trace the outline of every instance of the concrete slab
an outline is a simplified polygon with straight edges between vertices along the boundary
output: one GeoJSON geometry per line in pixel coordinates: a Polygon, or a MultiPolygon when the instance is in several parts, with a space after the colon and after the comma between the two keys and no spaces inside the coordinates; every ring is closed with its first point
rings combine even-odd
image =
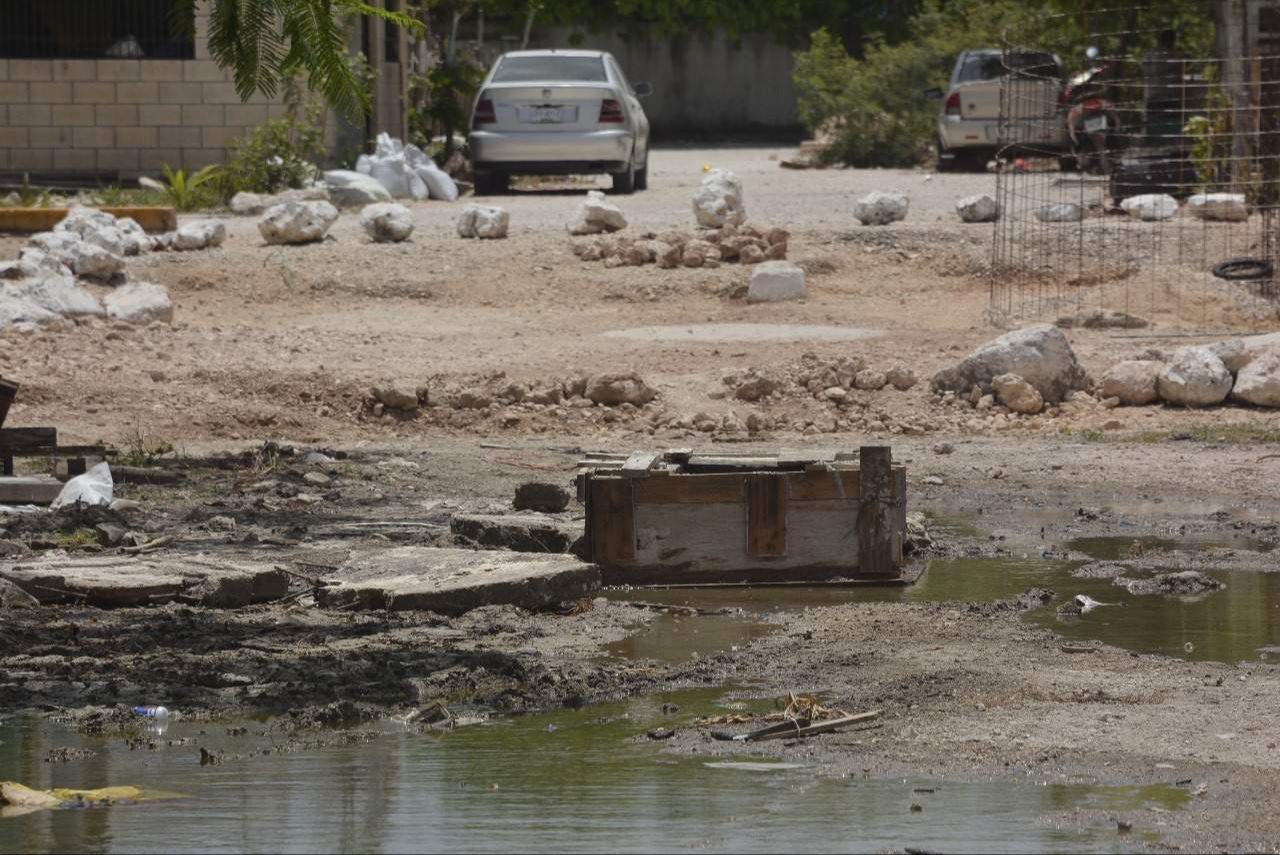
{"type": "Polygon", "coordinates": [[[62,490],[64,484],[48,474],[35,476],[18,476],[0,477],[0,504],[10,505],[33,504],[51,504],[62,490]]]}
{"type": "Polygon", "coordinates": [[[599,568],[565,556],[535,556],[500,552],[418,547],[402,547],[359,556],[334,574],[342,583],[319,590],[317,602],[326,607],[386,610],[426,610],[454,616],[484,605],[512,605],[533,610],[587,597],[600,588],[599,568]]]}
{"type": "Polygon", "coordinates": [[[106,608],[156,605],[177,600],[218,608],[235,608],[282,598],[289,590],[289,576],[271,567],[240,564],[200,557],[174,557],[126,558],[109,557],[54,559],[0,564],[0,578],[9,581],[44,604],[77,603],[106,608]]]}
{"type": "Polygon", "coordinates": [[[457,514],[450,521],[451,533],[478,545],[503,548],[519,552],[556,554],[568,552],[573,543],[584,534],[585,521],[570,522],[535,513],[501,515],[457,514]]]}

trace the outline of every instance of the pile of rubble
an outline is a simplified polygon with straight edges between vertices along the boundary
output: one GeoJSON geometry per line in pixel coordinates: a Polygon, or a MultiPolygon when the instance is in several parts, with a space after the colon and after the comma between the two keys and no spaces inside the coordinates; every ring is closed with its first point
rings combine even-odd
{"type": "Polygon", "coordinates": [[[1280,346],[1270,345],[1249,347],[1244,340],[1236,339],[1211,344],[1183,347],[1168,355],[1156,350],[1147,350],[1140,358],[1119,362],[1103,372],[1098,389],[1104,399],[1113,400],[1115,405],[1139,406],[1163,401],[1174,405],[1195,408],[1213,406],[1230,399],[1241,403],[1270,408],[1280,407],[1280,346]]]}
{"type": "Polygon", "coordinates": [[[583,375],[531,384],[510,380],[503,371],[467,381],[446,383],[433,395],[429,386],[393,381],[374,386],[365,398],[364,411],[376,418],[410,417],[425,409],[441,409],[482,412],[495,412],[513,405],[522,405],[527,409],[542,408],[639,407],[655,401],[659,393],[635,372],[583,375]]]}
{"type": "Polygon", "coordinates": [[[156,250],[189,251],[221,246],[226,237],[226,229],[220,222],[208,220],[189,223],[172,232],[156,236],[148,235],[133,219],[117,217],[92,208],[77,206],[52,231],[34,234],[21,249],[17,260],[0,264],[0,281],[5,282],[0,294],[0,329],[10,324],[44,325],[63,319],[97,316],[132,322],[173,321],[173,305],[165,288],[147,282],[129,282],[126,259],[156,250]],[[81,283],[115,286],[101,300],[81,283]]]}
{"type": "Polygon", "coordinates": [[[575,255],[585,261],[604,261],[606,267],[637,266],[653,263],[664,269],[679,267],[718,267],[725,263],[755,264],[768,260],[783,260],[787,256],[789,233],[782,228],[767,228],[751,225],[737,226],[728,223],[724,227],[696,232],[673,230],[658,233],[648,232],[634,238],[600,236],[575,242],[572,248],[575,255]]]}
{"type": "Polygon", "coordinates": [[[846,356],[824,360],[813,354],[805,354],[797,364],[780,371],[767,371],[753,368],[725,375],[721,380],[726,390],[711,394],[713,398],[731,397],[742,402],[761,402],[771,397],[806,396],[839,405],[850,402],[853,391],[876,392],[889,387],[902,391],[910,390],[917,382],[914,371],[902,365],[895,365],[885,370],[879,370],[868,366],[865,360],[857,356],[846,356]]]}

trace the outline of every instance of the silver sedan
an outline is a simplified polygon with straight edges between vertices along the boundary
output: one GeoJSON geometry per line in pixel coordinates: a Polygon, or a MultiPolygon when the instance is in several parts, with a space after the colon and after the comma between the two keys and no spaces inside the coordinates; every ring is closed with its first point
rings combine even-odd
{"type": "Polygon", "coordinates": [[[614,192],[630,193],[647,187],[649,124],[639,100],[652,92],[648,83],[631,86],[613,56],[605,52],[576,50],[539,50],[506,53],[497,60],[480,87],[472,112],[470,148],[476,193],[483,196],[504,191],[512,174],[611,174],[614,192]]]}

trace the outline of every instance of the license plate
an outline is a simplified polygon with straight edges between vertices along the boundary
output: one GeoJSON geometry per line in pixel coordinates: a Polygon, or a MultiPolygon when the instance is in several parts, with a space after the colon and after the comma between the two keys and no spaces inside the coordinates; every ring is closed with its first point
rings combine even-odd
{"type": "Polygon", "coordinates": [[[558,123],[562,121],[562,116],[561,109],[557,107],[540,107],[534,109],[532,120],[536,123],[558,123]]]}
{"type": "Polygon", "coordinates": [[[1085,119],[1084,124],[1084,129],[1086,133],[1098,133],[1107,131],[1107,117],[1103,116],[1098,116],[1085,119]]]}

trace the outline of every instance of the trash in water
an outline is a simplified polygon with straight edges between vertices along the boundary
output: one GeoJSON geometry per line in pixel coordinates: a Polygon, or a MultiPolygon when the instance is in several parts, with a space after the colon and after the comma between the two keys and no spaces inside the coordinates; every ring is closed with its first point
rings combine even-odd
{"type": "Polygon", "coordinates": [[[728,769],[746,771],[761,771],[765,772],[784,771],[805,768],[803,764],[788,763],[782,762],[775,763],[763,762],[748,762],[722,761],[720,762],[707,762],[703,765],[708,768],[719,769],[728,769]]]}
{"type": "Polygon", "coordinates": [[[1074,603],[1080,609],[1081,613],[1087,613],[1093,609],[1101,606],[1112,605],[1111,603],[1105,603],[1094,600],[1087,595],[1077,594],[1074,598],[1074,603]]]}
{"type": "Polygon", "coordinates": [[[13,817],[40,810],[68,808],[101,807],[117,804],[178,797],[173,794],[146,791],[132,786],[119,786],[85,790],[59,788],[48,790],[37,790],[15,782],[0,782],[0,816],[13,817]]]}

